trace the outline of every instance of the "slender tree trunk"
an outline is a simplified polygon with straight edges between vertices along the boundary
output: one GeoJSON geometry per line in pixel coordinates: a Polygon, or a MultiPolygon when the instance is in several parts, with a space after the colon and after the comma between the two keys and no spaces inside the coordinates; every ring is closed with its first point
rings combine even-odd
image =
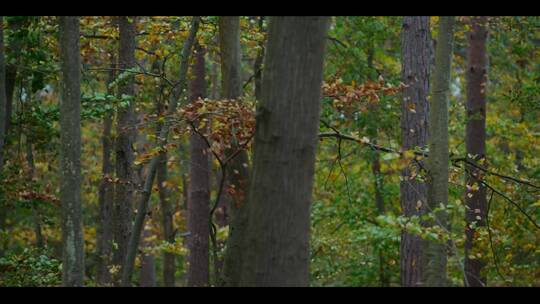
{"type": "MultiPolygon", "coordinates": [[[[137,215],[133,224],[133,229],[129,240],[125,266],[122,272],[122,282],[123,286],[131,286],[131,281],[135,260],[147,210],[157,170],[159,159],[158,157],[154,157],[149,164],[148,173],[146,177],[140,198],[138,204],[137,215]]],[[[175,111],[186,86],[187,67],[200,22],[200,17],[193,17],[187,40],[184,43],[181,56],[180,69],[180,75],[178,84],[173,91],[172,97],[166,115],[168,116],[173,115],[175,111]]],[[[166,121],[163,125],[157,124],[160,131],[158,138],[160,137],[159,146],[167,144],[170,123],[166,121]]]]}
{"type": "MultiPolygon", "coordinates": [[[[188,272],[188,286],[208,286],[209,282],[209,246],[210,228],[209,224],[210,204],[210,187],[208,154],[206,152],[207,147],[205,141],[198,134],[192,134],[190,140],[190,177],[188,207],[188,224],[190,235],[188,241],[190,251],[188,258],[189,263],[188,272]]],[[[204,98],[206,93],[204,49],[198,45],[195,46],[195,63],[192,69],[194,77],[191,83],[191,98],[192,102],[196,102],[200,98],[204,98]]],[[[204,127],[200,132],[205,133],[204,127]]]]}
{"type": "Polygon", "coordinates": [[[81,148],[80,70],[81,70],[79,37],[80,33],[79,17],[63,16],[60,20],[60,37],[62,80],[62,96],[60,106],[60,197],[62,208],[62,234],[63,256],[63,286],[82,286],[84,275],[84,249],[81,192],[81,164],[80,160],[81,148]]]}
{"type": "MultiPolygon", "coordinates": [[[[381,172],[380,158],[379,151],[371,151],[370,155],[371,167],[371,171],[373,175],[374,181],[375,203],[378,216],[385,214],[385,208],[383,192],[384,186],[384,176],[381,172]]],[[[379,283],[381,287],[389,286],[390,283],[386,268],[386,259],[382,248],[376,248],[376,253],[379,258],[379,283]]],[[[371,42],[367,52],[367,69],[368,79],[372,81],[376,81],[377,75],[373,65],[375,46],[373,42],[371,42]]],[[[375,145],[378,137],[378,129],[377,125],[373,124],[367,127],[367,132],[369,137],[374,139],[373,142],[375,145]]],[[[379,105],[372,105],[372,112],[376,121],[379,114],[379,105]]]]}
{"type": "MultiPolygon", "coordinates": [[[[167,168],[167,153],[164,153],[159,156],[159,162],[157,170],[157,178],[162,221],[162,228],[165,241],[171,243],[175,243],[175,235],[173,223],[173,207],[170,200],[169,191],[165,184],[167,180],[168,171],[167,168]]],[[[176,259],[174,253],[164,252],[163,257],[163,278],[164,286],[169,287],[175,287],[175,272],[176,268],[175,263],[176,259]]]]}
{"type": "MultiPolygon", "coordinates": [[[[133,166],[134,156],[134,145],[136,136],[134,104],[131,101],[129,106],[119,111],[117,117],[115,151],[115,170],[118,181],[115,186],[114,209],[114,226],[113,235],[115,246],[113,253],[113,263],[117,266],[124,267],[127,251],[128,242],[131,232],[132,208],[134,193],[134,176],[135,174],[133,166]]],[[[135,67],[135,48],[136,44],[135,39],[135,22],[132,17],[122,16],[118,19],[120,36],[119,55],[118,60],[120,69],[127,69],[135,67]]],[[[134,96],[135,85],[133,75],[128,75],[127,80],[119,87],[118,92],[120,96],[127,95],[134,96]]],[[[120,284],[120,271],[112,278],[115,284],[120,284]]]]}
{"type": "MultiPolygon", "coordinates": [[[[6,78],[5,55],[4,41],[3,28],[3,16],[0,16],[0,175],[3,171],[4,153],[4,148],[6,133],[6,126],[5,122],[7,118],[6,111],[7,102],[6,87],[6,78]]],[[[0,198],[3,199],[3,194],[0,198]]]]}
{"type": "MultiPolygon", "coordinates": [[[[428,101],[431,47],[431,37],[429,17],[404,17],[402,28],[402,82],[407,85],[403,92],[401,124],[402,144],[402,151],[418,148],[425,149],[427,144],[428,132],[428,123],[429,105],[428,101]]],[[[402,214],[407,217],[420,216],[424,214],[426,209],[426,184],[416,178],[411,178],[420,172],[423,161],[419,160],[420,165],[412,161],[402,172],[402,180],[400,184],[400,197],[402,214]]],[[[401,285],[408,287],[421,285],[424,261],[422,251],[422,240],[420,236],[403,232],[401,236],[400,254],[401,264],[401,285]]]]}
{"type": "Polygon", "coordinates": [[[319,122],[324,53],[329,17],[271,17],[269,25],[269,32],[261,97],[257,112],[257,121],[254,148],[253,175],[250,184],[249,199],[249,219],[245,242],[243,248],[244,252],[240,282],[240,286],[307,286],[309,282],[309,245],[310,217],[315,159],[319,122]]]}
{"type": "MultiPolygon", "coordinates": [[[[257,56],[254,65],[254,73],[255,92],[255,96],[257,100],[260,100],[261,96],[262,82],[262,73],[264,57],[265,49],[265,45],[264,41],[261,41],[259,45],[260,48],[257,54],[257,56]]],[[[259,31],[262,32],[264,31],[263,25],[264,23],[264,17],[260,15],[259,20],[259,31]]]]}
{"type": "MultiPolygon", "coordinates": [[[[439,22],[439,30],[436,49],[435,62],[429,119],[429,157],[427,163],[429,178],[427,193],[428,210],[433,211],[441,205],[446,206],[448,202],[449,155],[448,140],[448,101],[453,41],[454,17],[441,16],[439,22]]],[[[447,271],[447,256],[446,243],[439,241],[426,241],[426,255],[425,286],[448,286],[447,271]]],[[[431,225],[439,226],[446,231],[448,227],[448,214],[443,210],[434,212],[435,220],[431,225]]]]}
{"type": "MultiPolygon", "coordinates": [[[[11,64],[6,63],[5,69],[6,69],[5,79],[6,105],[5,133],[7,135],[11,126],[11,118],[13,99],[14,95],[17,72],[17,63],[11,64]]],[[[11,56],[15,58],[19,58],[19,54],[22,48],[22,44],[20,39],[11,39],[10,43],[8,46],[8,50],[11,56]]],[[[10,21],[8,25],[12,33],[18,32],[22,26],[22,22],[19,20],[10,21]]]]}
{"type": "MultiPolygon", "coordinates": [[[[100,184],[98,200],[99,204],[99,216],[97,234],[97,263],[96,277],[97,283],[102,285],[111,283],[111,276],[109,268],[112,262],[113,221],[114,184],[109,179],[113,177],[113,171],[112,150],[114,145],[111,133],[112,125],[112,114],[106,114],[103,120],[102,145],[102,173],[103,177],[100,184]]],[[[115,70],[111,70],[107,83],[109,84],[113,82],[116,76],[115,70]]],[[[111,67],[116,67],[114,56],[112,56],[112,63],[111,67]]]]}
{"type": "MultiPolygon", "coordinates": [[[[487,65],[486,43],[487,39],[487,17],[473,17],[471,21],[472,28],[469,34],[469,47],[467,67],[467,114],[466,137],[466,150],[469,161],[485,166],[486,151],[485,147],[486,135],[486,103],[487,65]]],[[[467,165],[467,169],[473,176],[467,175],[467,185],[471,186],[466,191],[465,201],[467,206],[466,210],[465,272],[469,286],[479,287],[486,285],[486,276],[480,272],[486,263],[476,256],[477,253],[484,253],[487,249],[478,247],[475,242],[477,232],[472,223],[476,223],[476,227],[486,227],[487,210],[486,187],[478,181],[483,179],[483,172],[473,166],[467,165]]]]}
{"type": "MultiPolygon", "coordinates": [[[[224,261],[224,270],[223,277],[224,283],[228,286],[237,286],[239,281],[239,272],[241,268],[243,249],[240,244],[245,237],[245,232],[247,221],[247,213],[246,202],[249,172],[247,166],[248,162],[247,152],[243,151],[236,156],[227,167],[227,185],[231,187],[234,185],[236,193],[231,199],[230,213],[231,217],[229,228],[229,236],[226,255],[224,261]]],[[[238,16],[219,17],[219,31],[221,58],[221,66],[223,98],[234,99],[241,97],[242,93],[241,58],[240,35],[240,21],[238,16]]],[[[226,153],[229,155],[235,152],[237,147],[236,143],[232,143],[232,148],[226,153]]]]}
{"type": "MultiPolygon", "coordinates": [[[[8,117],[7,112],[6,78],[5,53],[4,43],[3,22],[3,16],[0,16],[0,177],[3,171],[4,155],[4,145],[6,141],[7,121],[8,117]]],[[[0,191],[0,230],[4,230],[6,225],[6,211],[4,197],[4,193],[0,191]]],[[[0,244],[0,257],[4,256],[4,248],[3,244],[0,244]]]]}
{"type": "MultiPolygon", "coordinates": [[[[33,217],[34,225],[34,231],[36,239],[36,247],[41,249],[45,246],[42,232],[41,221],[41,215],[40,208],[39,204],[34,204],[32,208],[33,217]]],[[[27,135],[26,140],[26,159],[29,169],[27,175],[27,179],[30,186],[32,188],[35,171],[35,164],[33,155],[33,151],[32,144],[29,140],[27,135]]]]}
{"type": "MultiPolygon", "coordinates": [[[[141,261],[140,284],[141,287],[157,287],[156,278],[156,273],[155,260],[154,256],[150,253],[141,253],[141,261]]],[[[150,227],[145,227],[142,237],[143,239],[141,242],[143,248],[153,247],[153,242],[147,240],[151,235],[151,231],[150,227]]]]}
{"type": "MultiPolygon", "coordinates": [[[[173,220],[173,207],[171,202],[170,191],[166,184],[168,177],[168,168],[167,164],[168,160],[168,153],[166,152],[158,156],[159,160],[156,171],[157,171],[157,180],[161,214],[161,221],[163,236],[164,240],[171,244],[175,242],[175,236],[173,220]]],[[[165,287],[174,287],[175,283],[175,272],[176,268],[175,263],[176,258],[174,253],[164,252],[163,255],[163,282],[165,287]]],[[[158,115],[163,115],[165,112],[164,102],[159,101],[157,105],[157,111],[158,115]]],[[[160,62],[156,61],[153,65],[157,66],[160,62]]],[[[159,73],[159,70],[153,72],[159,73]]],[[[158,136],[161,130],[158,130],[158,136]]]]}

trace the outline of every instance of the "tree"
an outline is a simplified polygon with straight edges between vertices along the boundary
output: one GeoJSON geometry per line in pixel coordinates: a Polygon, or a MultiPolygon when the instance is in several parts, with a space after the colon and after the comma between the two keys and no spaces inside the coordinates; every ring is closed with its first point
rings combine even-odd
{"type": "Polygon", "coordinates": [[[248,196],[249,212],[240,282],[244,286],[307,286],[309,278],[309,246],[310,212],[319,121],[324,54],[327,30],[329,25],[329,17],[273,17],[270,21],[260,104],[257,111],[257,122],[254,147],[253,173],[248,196]]]}
{"type": "MultiPolygon", "coordinates": [[[[467,62],[467,101],[466,150],[468,160],[476,165],[485,167],[486,153],[486,103],[487,65],[486,41],[488,36],[487,27],[487,17],[472,17],[471,22],[471,29],[468,35],[469,43],[467,62]]],[[[476,242],[477,228],[486,226],[487,211],[486,186],[482,183],[484,172],[472,165],[467,165],[467,189],[465,198],[466,206],[466,212],[465,270],[466,282],[470,286],[478,287],[486,285],[486,277],[481,272],[485,263],[475,255],[484,252],[486,248],[480,248],[476,242]]]]}
{"type": "Polygon", "coordinates": [[[6,79],[5,56],[4,46],[3,21],[3,16],[0,16],[0,123],[0,142],[0,175],[3,171],[3,167],[4,157],[3,159],[4,151],[4,146],[6,134],[6,124],[2,123],[7,120],[6,109],[7,104],[6,85],[6,79]]]}
{"type": "MultiPolygon", "coordinates": [[[[96,279],[99,284],[107,284],[111,283],[111,275],[109,269],[111,265],[111,261],[113,249],[112,245],[113,237],[113,215],[114,183],[110,182],[113,172],[112,150],[114,145],[111,132],[113,116],[109,112],[103,119],[103,129],[101,138],[102,148],[102,171],[103,177],[100,184],[98,197],[99,203],[99,213],[98,228],[96,233],[97,243],[97,262],[96,279]]],[[[116,74],[114,69],[111,69],[107,83],[110,84],[114,81],[116,74]]],[[[111,67],[116,67],[115,56],[111,56],[111,67]]]]}
{"type": "MultiPolygon", "coordinates": [[[[429,103],[428,104],[431,44],[431,35],[429,17],[407,17],[403,17],[402,34],[402,70],[401,74],[402,82],[407,85],[403,91],[401,123],[402,151],[418,148],[425,149],[427,144],[429,103]]],[[[421,284],[424,261],[422,254],[422,237],[402,231],[400,248],[401,270],[401,286],[417,286],[421,284]]],[[[426,187],[425,183],[415,178],[409,178],[418,174],[421,170],[422,160],[420,164],[412,163],[402,171],[402,180],[400,184],[400,197],[402,212],[405,217],[422,216],[425,212],[426,187]]]]}
{"type": "MultiPolygon", "coordinates": [[[[209,286],[209,249],[210,227],[210,178],[209,174],[210,170],[206,141],[199,134],[195,133],[190,136],[190,176],[188,206],[188,226],[190,234],[188,240],[189,247],[188,286],[209,286]]],[[[195,50],[195,62],[192,68],[194,77],[191,83],[191,102],[202,102],[202,98],[205,98],[206,93],[205,66],[205,49],[196,43],[195,50]]],[[[205,127],[201,127],[200,132],[204,132],[205,127]]],[[[195,125],[193,126],[199,129],[199,126],[195,125]]]]}
{"type": "MultiPolygon", "coordinates": [[[[443,230],[447,230],[448,220],[446,211],[440,208],[446,206],[448,202],[449,153],[448,132],[448,100],[450,81],[450,73],[453,44],[453,37],[454,17],[441,16],[439,22],[438,36],[435,54],[435,66],[433,74],[433,83],[429,113],[429,155],[427,163],[429,178],[427,193],[428,210],[433,212],[434,219],[430,224],[443,230]]],[[[447,286],[447,265],[446,244],[441,240],[426,242],[426,254],[425,285],[430,286],[447,286]]]]}
{"type": "MultiPolygon", "coordinates": [[[[224,262],[224,269],[223,278],[227,286],[234,286],[238,285],[239,279],[239,273],[242,263],[242,255],[244,250],[241,246],[241,242],[245,239],[247,220],[247,208],[246,201],[249,176],[247,152],[241,151],[232,161],[225,172],[228,187],[234,187],[235,191],[230,208],[231,212],[231,220],[229,226],[229,238],[227,244],[227,249],[224,262]]],[[[240,35],[240,21],[238,16],[219,17],[219,35],[221,58],[222,90],[222,98],[229,99],[237,99],[241,97],[242,93],[241,58],[240,35]]],[[[238,148],[234,141],[231,148],[227,152],[227,156],[232,155],[238,148]]]]}
{"type": "MultiPolygon", "coordinates": [[[[113,253],[113,262],[115,266],[125,267],[125,263],[127,252],[128,241],[131,234],[132,209],[136,179],[133,166],[134,156],[134,144],[136,136],[135,123],[136,125],[135,107],[133,100],[135,89],[134,75],[128,72],[123,73],[128,73],[126,78],[123,83],[119,86],[118,91],[120,97],[129,98],[130,102],[129,106],[121,109],[117,115],[115,150],[115,171],[118,182],[115,186],[114,207],[114,222],[113,235],[115,246],[113,253]]],[[[118,16],[119,34],[118,68],[122,71],[124,71],[135,67],[136,30],[134,17],[118,16]]],[[[120,276],[116,275],[113,280],[117,285],[120,284],[120,276]]]]}
{"type": "MultiPolygon", "coordinates": [[[[122,274],[122,286],[131,286],[131,277],[133,273],[135,258],[137,252],[141,234],[143,230],[145,217],[146,215],[159,161],[159,157],[153,157],[149,165],[148,171],[140,198],[138,204],[137,215],[133,224],[132,232],[129,241],[125,265],[122,274]]],[[[184,43],[182,49],[178,84],[175,86],[166,115],[171,116],[175,111],[182,95],[185,90],[186,84],[187,67],[200,22],[200,17],[193,17],[188,37],[184,43]]],[[[167,144],[170,124],[167,120],[164,124],[159,123],[156,128],[160,130],[158,137],[159,139],[158,145],[163,146],[167,144]]]]}
{"type": "Polygon", "coordinates": [[[84,275],[84,253],[81,190],[81,118],[80,95],[80,71],[81,65],[80,61],[79,26],[79,17],[63,16],[60,20],[60,37],[62,80],[62,95],[60,103],[60,134],[61,138],[60,153],[60,199],[62,206],[62,235],[63,257],[63,286],[82,286],[84,275]]]}

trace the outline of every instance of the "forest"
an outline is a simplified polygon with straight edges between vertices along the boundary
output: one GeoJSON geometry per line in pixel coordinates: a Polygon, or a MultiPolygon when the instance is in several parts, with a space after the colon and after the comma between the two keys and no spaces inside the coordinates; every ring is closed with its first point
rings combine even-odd
{"type": "Polygon", "coordinates": [[[0,287],[540,287],[540,17],[533,16],[0,16],[0,287]]]}

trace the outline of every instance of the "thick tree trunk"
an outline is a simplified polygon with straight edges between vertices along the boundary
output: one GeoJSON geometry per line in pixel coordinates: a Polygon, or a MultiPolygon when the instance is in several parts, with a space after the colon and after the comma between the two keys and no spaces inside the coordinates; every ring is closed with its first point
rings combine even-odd
{"type": "MultiPolygon", "coordinates": [[[[473,17],[471,21],[472,28],[469,34],[469,47],[467,67],[467,115],[466,138],[466,152],[470,161],[485,167],[486,151],[485,147],[486,137],[486,103],[487,65],[486,43],[487,39],[487,17],[473,17]]],[[[466,225],[465,230],[466,234],[465,249],[465,272],[467,285],[477,287],[486,285],[486,276],[481,273],[485,263],[481,258],[476,257],[477,253],[484,253],[487,249],[478,247],[475,242],[477,231],[472,225],[475,221],[477,227],[484,227],[486,224],[487,210],[486,187],[478,181],[483,180],[483,172],[468,164],[467,169],[472,175],[467,175],[467,183],[470,187],[466,192],[465,200],[466,204],[466,225]]]]}
{"type": "Polygon", "coordinates": [[[62,16],[60,20],[60,37],[62,80],[62,96],[60,106],[60,199],[62,207],[62,234],[63,256],[63,286],[82,286],[84,275],[84,250],[81,193],[81,129],[80,72],[81,68],[79,39],[80,35],[79,24],[79,17],[70,17],[62,16]]]}
{"type": "MultiPolygon", "coordinates": [[[[441,16],[439,22],[439,29],[435,57],[435,65],[429,117],[429,157],[427,163],[429,178],[427,193],[427,202],[429,209],[433,211],[441,205],[446,206],[448,202],[449,153],[448,142],[448,101],[453,43],[453,37],[454,17],[441,16]]],[[[439,241],[427,241],[425,251],[426,255],[425,286],[447,286],[447,256],[446,243],[439,241]]],[[[443,210],[434,213],[435,221],[430,225],[439,226],[446,231],[448,226],[448,214],[443,210]]]]}
{"type": "MultiPolygon", "coordinates": [[[[428,101],[431,47],[431,37],[429,17],[404,17],[402,29],[402,82],[407,85],[403,92],[401,124],[402,144],[402,150],[409,150],[417,148],[426,149],[428,134],[428,121],[429,105],[428,101]]],[[[412,162],[402,171],[402,180],[400,184],[400,197],[402,214],[407,217],[420,216],[426,212],[426,186],[424,182],[411,177],[419,173],[421,169],[417,163],[412,162]]],[[[409,287],[421,285],[424,261],[422,251],[422,240],[420,236],[403,232],[401,236],[400,254],[401,264],[401,285],[409,287]]]]}
{"type": "MultiPolygon", "coordinates": [[[[243,249],[240,244],[245,237],[245,232],[247,221],[247,213],[246,202],[249,172],[247,167],[248,161],[247,152],[243,151],[236,156],[227,167],[227,185],[230,186],[234,185],[236,193],[231,199],[230,213],[231,217],[229,228],[229,237],[227,245],[227,251],[225,256],[223,277],[224,283],[228,286],[234,286],[238,285],[239,277],[239,270],[241,269],[243,249]]],[[[242,92],[241,58],[240,35],[240,21],[238,16],[219,17],[219,31],[221,58],[222,90],[222,98],[235,99],[241,97],[242,92]]],[[[226,153],[230,155],[236,151],[236,143],[232,143],[232,148],[226,153]]]]}
{"type": "MultiPolygon", "coordinates": [[[[114,209],[114,222],[113,235],[115,246],[113,253],[113,263],[117,266],[124,267],[127,251],[128,242],[131,232],[132,208],[134,193],[134,188],[135,174],[133,166],[134,156],[134,144],[136,136],[134,105],[132,101],[127,108],[120,110],[117,116],[115,152],[116,157],[115,162],[115,170],[118,181],[115,186],[114,209]]],[[[136,36],[135,22],[132,17],[121,16],[118,21],[119,25],[120,39],[118,63],[120,69],[127,69],[135,67],[135,56],[136,36]]],[[[129,75],[125,83],[119,86],[118,93],[121,96],[125,95],[134,96],[135,85],[133,75],[129,75]]],[[[120,284],[120,270],[113,278],[114,284],[120,284]]]]}
{"type": "MultiPolygon", "coordinates": [[[[188,224],[190,235],[188,239],[189,249],[189,253],[188,260],[189,264],[188,271],[188,286],[208,286],[209,282],[209,253],[210,221],[209,217],[210,211],[210,171],[208,155],[205,151],[208,148],[203,138],[196,134],[192,134],[190,140],[190,177],[188,207],[188,224]]],[[[191,83],[191,98],[192,102],[205,97],[206,93],[204,49],[198,45],[195,46],[195,63],[192,69],[194,77],[191,83]]],[[[200,132],[205,133],[204,128],[200,132]]]]}
{"type": "MultiPolygon", "coordinates": [[[[112,262],[113,219],[114,184],[109,181],[113,174],[112,150],[114,145],[111,133],[112,125],[112,114],[106,114],[103,120],[102,145],[102,173],[103,177],[100,184],[98,200],[99,208],[99,214],[97,234],[97,262],[96,279],[97,283],[103,285],[111,283],[111,275],[109,269],[112,262]]],[[[114,81],[116,73],[112,70],[109,75],[108,84],[114,81]]],[[[112,67],[116,66],[113,58],[112,60],[112,67]]]]}
{"type": "Polygon", "coordinates": [[[324,53],[327,31],[329,23],[329,17],[272,17],[270,20],[261,98],[257,113],[257,122],[254,146],[253,175],[250,184],[249,199],[249,219],[245,243],[240,282],[241,286],[307,286],[309,281],[309,250],[310,212],[319,122],[324,53]]]}

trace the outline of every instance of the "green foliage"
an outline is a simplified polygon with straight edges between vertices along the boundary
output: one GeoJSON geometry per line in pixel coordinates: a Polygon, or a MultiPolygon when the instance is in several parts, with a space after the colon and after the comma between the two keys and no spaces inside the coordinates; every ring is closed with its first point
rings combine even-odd
{"type": "Polygon", "coordinates": [[[0,286],[24,287],[53,286],[59,286],[61,283],[61,261],[51,257],[45,252],[34,249],[25,249],[21,254],[12,254],[8,256],[0,258],[0,286]]]}

